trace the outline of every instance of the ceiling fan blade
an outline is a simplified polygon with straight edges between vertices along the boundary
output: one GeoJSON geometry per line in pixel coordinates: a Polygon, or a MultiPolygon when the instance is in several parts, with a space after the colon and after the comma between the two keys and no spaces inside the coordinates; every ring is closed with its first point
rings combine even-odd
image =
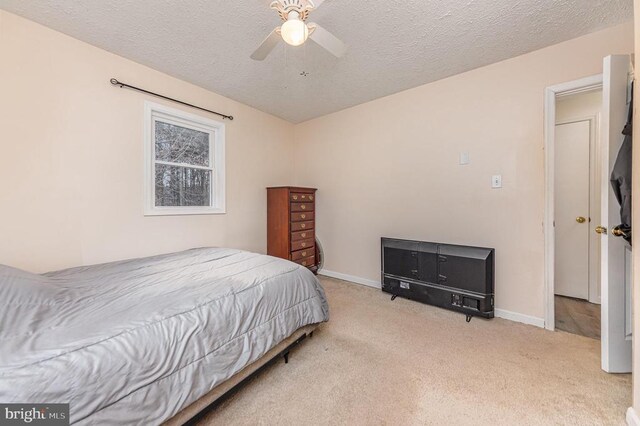
{"type": "Polygon", "coordinates": [[[344,43],[337,38],[331,33],[319,25],[314,23],[310,23],[308,27],[316,27],[309,36],[312,40],[325,49],[337,57],[342,57],[346,53],[347,47],[344,43]]]}
{"type": "Polygon", "coordinates": [[[265,59],[281,40],[281,36],[278,32],[279,28],[275,28],[267,37],[258,48],[251,56],[251,59],[261,61],[265,59]]]}
{"type": "Polygon", "coordinates": [[[314,9],[318,9],[325,0],[311,0],[314,6],[314,9]]]}

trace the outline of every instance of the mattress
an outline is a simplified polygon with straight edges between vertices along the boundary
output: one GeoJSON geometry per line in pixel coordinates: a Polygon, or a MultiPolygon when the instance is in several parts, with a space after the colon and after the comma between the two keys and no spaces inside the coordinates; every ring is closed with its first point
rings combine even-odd
{"type": "Polygon", "coordinates": [[[309,270],[286,260],[232,249],[204,248],[153,257],[71,269],[38,275],[0,265],[0,402],[69,403],[72,424],[160,424],[262,356],[302,326],[328,321],[328,307],[322,286],[309,270]]]}

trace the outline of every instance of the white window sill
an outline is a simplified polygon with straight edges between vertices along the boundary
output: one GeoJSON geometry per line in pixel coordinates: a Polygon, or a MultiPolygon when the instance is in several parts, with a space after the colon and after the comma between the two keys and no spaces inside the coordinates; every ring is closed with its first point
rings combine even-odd
{"type": "Polygon", "coordinates": [[[181,207],[173,208],[156,208],[150,209],[146,209],[143,216],[169,216],[192,215],[217,215],[226,214],[226,208],[179,208],[181,207]]]}

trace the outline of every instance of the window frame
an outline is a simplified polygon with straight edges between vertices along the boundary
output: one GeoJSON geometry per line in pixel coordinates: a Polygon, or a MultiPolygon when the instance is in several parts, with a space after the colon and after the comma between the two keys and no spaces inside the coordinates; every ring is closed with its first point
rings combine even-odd
{"type": "Polygon", "coordinates": [[[226,214],[225,182],[225,124],[221,122],[159,104],[145,101],[144,122],[144,216],[205,215],[226,214]],[[155,171],[157,163],[161,164],[200,169],[211,170],[210,201],[210,206],[155,206],[155,171]],[[155,121],[163,122],[195,130],[209,134],[209,167],[163,161],[157,161],[155,157],[155,121]]]}

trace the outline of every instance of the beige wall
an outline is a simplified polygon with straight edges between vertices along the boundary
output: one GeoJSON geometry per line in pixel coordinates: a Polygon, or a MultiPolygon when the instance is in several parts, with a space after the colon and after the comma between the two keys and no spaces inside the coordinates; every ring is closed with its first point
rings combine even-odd
{"type": "Polygon", "coordinates": [[[112,54],[11,14],[0,10],[0,212],[0,263],[40,271],[171,251],[197,246],[220,245],[262,252],[266,251],[266,186],[288,184],[293,176],[291,168],[293,125],[274,117],[112,54]],[[227,175],[227,215],[213,216],[143,217],[143,104],[146,99],[163,102],[135,92],[115,88],[108,83],[111,77],[235,116],[235,122],[226,121],[227,175]]]}
{"type": "Polygon", "coordinates": [[[378,281],[380,270],[379,237],[386,236],[496,247],[496,308],[543,319],[543,223],[544,201],[543,145],[543,104],[545,87],[602,72],[602,60],[607,54],[633,52],[633,24],[626,24],[364,104],[295,126],[296,184],[318,187],[318,235],[324,245],[327,270],[378,281]],[[502,174],[504,188],[491,190],[490,179],[492,174],[502,174]],[[471,165],[458,166],[458,154],[463,151],[470,152],[471,165]]]}
{"type": "Polygon", "coordinates": [[[543,89],[547,86],[601,72],[601,58],[607,54],[631,52],[633,44],[631,24],[620,26],[378,100],[295,126],[256,110],[76,40],[0,10],[0,123],[2,130],[0,164],[0,236],[0,263],[41,271],[208,245],[229,246],[264,252],[266,247],[265,186],[294,183],[319,187],[319,235],[325,247],[326,269],[375,281],[379,279],[379,239],[382,235],[497,247],[497,307],[539,318],[543,317],[543,164],[542,141],[543,89]],[[143,102],[150,97],[112,87],[107,81],[113,77],[236,116],[236,121],[227,122],[227,215],[209,216],[144,217],[142,213],[143,102]],[[502,173],[504,189],[491,190],[490,175],[502,173]],[[472,164],[458,166],[458,153],[469,151],[472,164]]]}

